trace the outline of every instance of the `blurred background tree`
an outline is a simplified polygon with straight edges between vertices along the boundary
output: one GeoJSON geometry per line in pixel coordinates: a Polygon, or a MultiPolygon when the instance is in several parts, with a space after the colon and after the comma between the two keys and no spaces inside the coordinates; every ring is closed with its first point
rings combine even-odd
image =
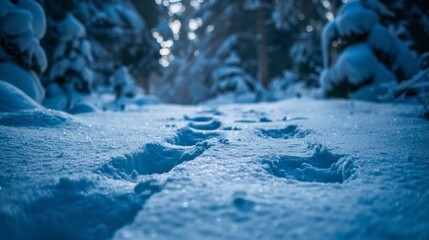
{"type": "MultiPolygon", "coordinates": [[[[329,65],[323,66],[321,34],[325,25],[335,20],[339,10],[347,1],[349,6],[354,1],[334,0],[151,0],[144,1],[134,0],[63,0],[57,1],[37,0],[44,9],[47,17],[47,33],[40,43],[46,52],[49,65],[44,74],[39,73],[49,98],[65,90],[89,95],[115,92],[112,76],[120,69],[126,68],[130,75],[145,92],[157,95],[163,100],[169,102],[192,104],[203,102],[224,95],[222,91],[216,92],[219,81],[219,69],[230,69],[224,65],[233,53],[240,61],[240,75],[246,77],[246,82],[259,82],[257,87],[248,88],[249,94],[258,94],[254,101],[275,100],[291,96],[314,95],[319,96],[320,82],[318,77],[340,57],[346,48],[360,41],[366,41],[368,33],[348,38],[340,37],[329,40],[329,65]],[[73,34],[66,45],[61,37],[67,28],[71,31],[73,27],[63,23],[71,16],[84,34],[73,34]],[[79,59],[85,59],[66,68],[65,59],[69,62],[75,62],[79,59]]],[[[421,69],[428,67],[424,57],[428,51],[429,29],[428,1],[422,0],[356,0],[368,8],[380,4],[393,15],[379,14],[379,22],[387,31],[421,61],[421,69]]],[[[398,82],[406,80],[410,75],[392,70],[398,82]]],[[[386,56],[372,48],[380,62],[386,63],[386,56]]],[[[236,76],[226,76],[232,80],[236,76]]]]}

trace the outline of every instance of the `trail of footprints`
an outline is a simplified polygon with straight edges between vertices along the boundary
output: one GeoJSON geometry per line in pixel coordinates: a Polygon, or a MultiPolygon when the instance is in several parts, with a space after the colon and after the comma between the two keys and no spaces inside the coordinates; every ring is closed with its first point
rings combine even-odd
{"type": "MultiPolygon", "coordinates": [[[[290,124],[283,128],[277,128],[273,129],[267,128],[260,128],[255,130],[256,135],[264,139],[268,139],[270,142],[273,141],[288,147],[290,153],[282,155],[272,155],[263,157],[259,160],[266,172],[276,177],[290,179],[303,182],[338,183],[342,183],[354,174],[354,167],[351,158],[345,155],[334,154],[320,143],[308,143],[294,147],[294,145],[288,144],[285,140],[305,138],[314,131],[303,129],[299,126],[294,124],[290,124]]],[[[269,123],[274,121],[266,117],[266,113],[252,110],[244,113],[241,120],[237,120],[234,122],[247,124],[254,123],[269,123]]],[[[304,120],[307,118],[297,118],[289,119],[285,117],[281,121],[304,120]]]]}
{"type": "MultiPolygon", "coordinates": [[[[157,173],[161,174],[168,172],[176,166],[184,162],[192,160],[204,153],[210,146],[210,139],[221,136],[216,130],[221,126],[221,122],[211,117],[194,117],[196,118],[184,117],[188,123],[186,127],[177,130],[174,136],[166,139],[165,142],[154,142],[146,144],[140,149],[132,153],[111,158],[108,162],[94,172],[110,178],[121,180],[138,181],[131,192],[118,192],[113,183],[112,192],[98,189],[107,187],[93,179],[61,177],[58,183],[52,186],[51,193],[35,202],[31,202],[26,208],[25,216],[29,216],[35,221],[30,221],[10,218],[10,222],[24,222],[26,228],[34,239],[62,239],[66,238],[77,239],[87,238],[92,239],[107,239],[112,238],[117,229],[131,222],[149,199],[164,188],[165,182],[158,181],[156,175],[142,181],[137,176],[157,173]],[[71,220],[66,224],[51,224],[51,222],[63,222],[64,218],[71,220]],[[44,208],[37,207],[43,202],[44,208]],[[48,217],[52,221],[45,221],[48,217]],[[94,222],[99,224],[94,226],[94,222]]],[[[19,232],[11,231],[11,238],[29,238],[19,232]]]]}
{"type": "MultiPolygon", "coordinates": [[[[110,195],[95,193],[88,194],[97,182],[86,182],[86,180],[77,180],[62,178],[52,191],[52,196],[41,200],[48,203],[53,213],[58,212],[57,206],[63,206],[64,215],[71,219],[76,219],[73,223],[73,229],[78,229],[69,235],[77,239],[83,236],[95,238],[110,238],[117,229],[132,221],[137,213],[149,198],[163,189],[165,184],[158,181],[155,176],[147,180],[138,182],[134,188],[134,192],[122,193],[110,195]],[[80,222],[84,218],[91,219],[95,218],[107,228],[93,228],[92,221],[80,222]],[[85,216],[89,212],[93,212],[96,216],[85,216]],[[63,199],[64,195],[73,197],[63,199]]],[[[205,116],[193,117],[185,116],[184,120],[188,122],[186,127],[178,129],[172,137],[166,138],[164,142],[155,142],[146,144],[140,149],[132,153],[112,158],[95,172],[111,178],[121,180],[137,180],[139,175],[161,174],[168,172],[181,163],[193,160],[205,152],[214,142],[209,139],[217,139],[222,142],[221,134],[219,130],[222,125],[221,121],[207,115],[219,116],[224,114],[215,111],[204,112],[205,116]]],[[[288,142],[292,139],[305,138],[311,131],[303,129],[297,125],[289,125],[283,128],[273,129],[264,128],[254,129],[256,135],[260,137],[260,141],[270,141],[270,144],[284,144],[294,155],[287,153],[283,155],[268,155],[257,160],[265,171],[277,178],[284,178],[305,182],[342,183],[354,173],[353,163],[347,156],[335,154],[320,144],[315,143],[302,146],[299,144],[292,148],[288,142]]],[[[232,206],[241,211],[252,211],[254,203],[246,198],[246,191],[233,196],[232,206]]],[[[56,227],[45,226],[48,231],[42,225],[40,238],[48,238],[53,236],[61,238],[66,230],[61,226],[56,227]],[[53,232],[50,236],[44,236],[43,232],[53,232]]],[[[242,131],[238,126],[228,126],[221,129],[225,131],[242,131]]],[[[40,212],[38,208],[30,214],[37,216],[46,216],[45,212],[40,212]]],[[[56,219],[56,215],[52,215],[52,219],[56,219]]]]}
{"type": "Polygon", "coordinates": [[[160,174],[168,172],[176,166],[184,162],[193,160],[205,152],[210,146],[209,139],[220,136],[220,134],[214,130],[220,129],[221,122],[212,117],[206,116],[191,117],[185,116],[184,119],[189,122],[187,127],[178,129],[173,137],[166,138],[164,143],[155,142],[146,144],[139,150],[133,153],[115,157],[101,167],[101,172],[110,176],[116,179],[135,179],[139,175],[153,174],[156,173],[160,174]]]}
{"type": "MultiPolygon", "coordinates": [[[[208,140],[214,138],[218,138],[222,135],[217,130],[221,128],[222,122],[207,114],[219,116],[224,114],[214,110],[204,112],[205,115],[194,117],[185,116],[184,120],[188,122],[187,126],[177,130],[174,136],[165,139],[163,143],[156,142],[146,144],[138,151],[113,158],[101,167],[101,172],[116,179],[136,179],[138,175],[159,174],[168,172],[178,165],[184,162],[193,160],[205,152],[211,145],[208,140]]],[[[297,181],[310,182],[335,183],[342,183],[353,174],[354,168],[351,159],[346,156],[332,153],[325,147],[318,143],[307,143],[307,145],[296,148],[290,148],[291,154],[264,156],[260,160],[261,166],[270,174],[276,177],[282,178],[293,179],[297,181]]],[[[292,124],[285,127],[273,129],[267,128],[258,128],[254,130],[256,135],[263,139],[276,142],[278,144],[290,145],[286,140],[304,138],[313,132],[311,130],[303,129],[297,125],[292,124]]],[[[237,127],[226,127],[221,130],[235,130],[240,131],[241,129],[237,127]]]]}

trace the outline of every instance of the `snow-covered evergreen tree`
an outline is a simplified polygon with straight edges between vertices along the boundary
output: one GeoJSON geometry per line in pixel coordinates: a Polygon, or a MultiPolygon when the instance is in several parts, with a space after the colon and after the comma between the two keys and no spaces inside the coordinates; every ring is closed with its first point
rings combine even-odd
{"type": "MultiPolygon", "coordinates": [[[[49,19],[48,23],[51,29],[56,29],[58,24],[66,14],[72,14],[86,29],[86,37],[91,46],[94,61],[88,65],[94,71],[94,91],[104,91],[111,88],[109,79],[116,70],[123,66],[127,66],[136,78],[138,83],[144,86],[148,91],[148,78],[151,73],[159,69],[160,46],[152,36],[151,29],[152,25],[157,25],[161,18],[151,15],[150,9],[154,1],[145,1],[135,3],[141,11],[137,11],[132,2],[128,1],[114,0],[105,1],[101,0],[90,1],[78,0],[55,1],[39,0],[45,8],[49,19]],[[144,18],[151,22],[151,28],[146,25],[144,18]],[[141,16],[140,13],[148,15],[149,16],[141,16]]],[[[43,42],[49,56],[53,56],[55,48],[55,39],[49,38],[43,42]]]]}
{"type": "Polygon", "coordinates": [[[37,74],[44,72],[47,66],[47,62],[44,50],[40,45],[39,41],[44,35],[46,31],[46,21],[43,8],[36,2],[29,0],[14,1],[2,0],[0,2],[0,80],[8,82],[14,85],[38,102],[42,101],[45,93],[37,74]]]}
{"type": "MultiPolygon", "coordinates": [[[[320,46],[320,37],[323,26],[330,18],[338,3],[334,1],[313,1],[310,5],[307,1],[288,0],[286,1],[279,1],[276,5],[272,14],[272,18],[275,24],[277,40],[282,47],[283,55],[283,60],[278,60],[278,67],[282,70],[292,71],[297,75],[296,82],[291,84],[303,84],[313,88],[318,86],[318,77],[322,68],[322,60],[320,56],[321,49],[320,46]]],[[[292,78],[286,77],[283,85],[288,83],[292,78]]]]}
{"type": "Polygon", "coordinates": [[[229,0],[221,0],[219,1],[203,1],[197,4],[192,4],[187,1],[177,1],[181,4],[175,2],[174,5],[183,6],[184,12],[178,12],[180,23],[180,28],[176,35],[176,39],[171,50],[174,58],[163,77],[163,81],[158,88],[159,94],[166,96],[166,100],[183,103],[197,103],[205,100],[210,96],[211,78],[213,72],[232,51],[238,52],[242,60],[242,68],[255,79],[267,81],[264,72],[269,74],[268,79],[275,75],[274,71],[262,71],[265,65],[269,66],[273,63],[269,54],[275,52],[268,49],[275,49],[271,44],[271,32],[274,28],[271,18],[272,1],[264,0],[260,2],[229,0]],[[264,42],[261,38],[258,22],[262,25],[266,37],[264,42]],[[255,17],[263,8],[262,17],[255,17]],[[162,86],[166,85],[174,86],[172,89],[162,86]]]}
{"type": "Polygon", "coordinates": [[[94,74],[90,67],[93,60],[90,43],[86,38],[86,29],[72,14],[68,14],[62,21],[57,24],[55,29],[50,33],[57,42],[51,58],[52,63],[46,78],[45,84],[47,87],[47,97],[55,99],[45,101],[46,104],[53,108],[61,110],[66,110],[70,109],[75,105],[75,101],[79,101],[80,96],[85,94],[87,95],[92,94],[94,74]],[[55,106],[49,104],[55,102],[55,106]],[[65,100],[62,103],[59,99],[65,100]],[[64,99],[62,95],[66,95],[64,99]]]}
{"type": "Polygon", "coordinates": [[[380,20],[381,16],[391,16],[395,15],[382,4],[376,0],[362,0],[360,1],[353,1],[342,6],[334,20],[325,26],[322,38],[323,56],[325,70],[321,76],[321,84],[327,96],[348,97],[371,100],[384,100],[389,89],[391,87],[402,80],[411,78],[419,69],[419,59],[408,47],[405,43],[394,36],[386,27],[382,25],[380,20]],[[331,43],[337,44],[340,54],[333,65],[331,67],[331,51],[330,49],[331,43]]]}
{"type": "Polygon", "coordinates": [[[128,69],[125,67],[121,67],[114,73],[111,79],[114,92],[117,97],[117,98],[126,97],[130,98],[134,97],[137,93],[137,87],[135,81],[130,74],[128,69]]]}
{"type": "Polygon", "coordinates": [[[212,86],[211,91],[213,95],[218,96],[216,101],[220,102],[224,101],[232,103],[233,102],[256,102],[261,100],[264,96],[264,90],[263,86],[250,75],[244,71],[241,65],[241,60],[239,56],[236,52],[231,52],[223,62],[223,64],[215,69],[212,74],[212,86]]]}
{"type": "Polygon", "coordinates": [[[429,2],[424,0],[397,0],[393,1],[389,0],[379,0],[384,3],[395,16],[381,19],[382,23],[389,26],[389,30],[396,36],[403,41],[413,50],[420,54],[424,54],[425,52],[429,52],[429,47],[427,43],[429,40],[429,2]]]}

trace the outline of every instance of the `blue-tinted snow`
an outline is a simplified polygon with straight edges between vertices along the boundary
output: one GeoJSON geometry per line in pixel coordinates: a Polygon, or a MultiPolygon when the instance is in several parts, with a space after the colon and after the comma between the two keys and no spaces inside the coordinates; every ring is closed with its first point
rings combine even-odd
{"type": "Polygon", "coordinates": [[[408,46],[396,37],[385,27],[380,24],[380,15],[385,15],[389,16],[394,15],[383,4],[376,0],[369,0],[367,1],[352,1],[343,5],[338,12],[334,20],[325,25],[322,34],[322,47],[324,66],[325,69],[320,78],[323,89],[328,92],[334,88],[334,85],[344,82],[352,86],[359,86],[360,90],[348,96],[352,98],[364,100],[381,100],[386,99],[387,89],[391,87],[398,81],[410,78],[419,72],[420,59],[408,48],[408,46]],[[344,38],[346,39],[357,36],[364,37],[362,41],[350,44],[341,52],[335,63],[330,63],[330,54],[331,42],[339,38],[344,38]],[[391,66],[383,63],[377,53],[381,54],[391,60],[391,66]],[[398,75],[405,79],[397,79],[398,75]],[[365,83],[368,79],[371,83],[365,83]],[[362,87],[358,85],[367,85],[362,87]]]}
{"type": "Polygon", "coordinates": [[[35,72],[40,73],[46,70],[47,66],[47,59],[44,51],[40,45],[39,41],[46,32],[46,21],[43,9],[37,2],[29,0],[22,0],[13,3],[9,1],[0,1],[0,32],[3,44],[15,50],[11,51],[0,50],[0,57],[2,61],[0,65],[0,80],[8,82],[14,85],[38,102],[43,100],[45,93],[38,77],[35,72]],[[12,62],[19,62],[20,66],[16,64],[12,62]],[[18,55],[23,56],[16,60],[18,55]]]}
{"type": "Polygon", "coordinates": [[[321,237],[331,239],[370,238],[395,239],[427,239],[429,235],[429,158],[429,125],[427,121],[415,117],[419,110],[412,106],[343,101],[288,100],[269,104],[182,107],[171,105],[146,106],[135,112],[117,113],[101,112],[75,116],[48,110],[0,113],[0,236],[8,238],[63,239],[227,239],[316,239],[321,237]],[[17,124],[2,119],[27,119],[17,124]]]}
{"type": "Polygon", "coordinates": [[[12,112],[31,109],[37,109],[42,107],[22,91],[13,85],[6,82],[0,80],[0,112],[12,112]]]}
{"type": "Polygon", "coordinates": [[[18,88],[30,97],[34,99],[35,101],[40,102],[42,101],[45,95],[45,92],[39,79],[35,73],[31,71],[28,71],[16,64],[8,62],[2,62],[0,65],[0,81],[8,82],[18,88]]]}

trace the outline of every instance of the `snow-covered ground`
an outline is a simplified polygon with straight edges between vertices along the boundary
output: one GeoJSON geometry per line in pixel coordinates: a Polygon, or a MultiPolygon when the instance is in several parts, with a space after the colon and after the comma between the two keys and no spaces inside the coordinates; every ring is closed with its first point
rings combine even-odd
{"type": "Polygon", "coordinates": [[[147,106],[138,111],[123,113],[98,112],[73,116],[58,112],[40,109],[0,114],[0,239],[152,239],[429,239],[429,123],[417,117],[418,108],[408,105],[378,104],[355,101],[318,101],[301,99],[270,103],[247,105],[202,106],[190,107],[170,105],[147,106]]]}

